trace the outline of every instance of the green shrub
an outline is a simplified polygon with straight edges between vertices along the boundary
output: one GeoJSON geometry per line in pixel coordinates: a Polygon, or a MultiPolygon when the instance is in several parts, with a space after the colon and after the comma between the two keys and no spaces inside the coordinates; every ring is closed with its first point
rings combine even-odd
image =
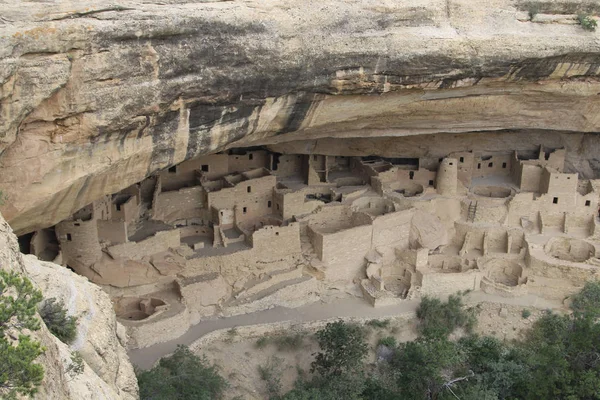
{"type": "Polygon", "coordinates": [[[596,20],[590,15],[586,14],[582,14],[578,15],[577,20],[584,30],[591,31],[595,31],[597,24],[596,20]]]}
{"type": "Polygon", "coordinates": [[[573,296],[571,306],[572,310],[577,313],[588,313],[595,316],[600,316],[600,282],[587,282],[581,291],[573,296]]]}
{"type": "Polygon", "coordinates": [[[354,324],[348,324],[341,320],[327,324],[326,327],[316,333],[317,340],[322,351],[317,354],[315,360],[311,366],[311,371],[316,372],[324,377],[349,373],[362,368],[362,362],[366,355],[368,350],[365,340],[365,333],[361,326],[354,324]]]}
{"type": "Polygon", "coordinates": [[[43,380],[44,370],[42,366],[33,362],[44,350],[39,342],[32,340],[29,336],[19,333],[23,329],[36,330],[40,329],[40,322],[36,316],[37,306],[42,298],[41,292],[35,289],[29,280],[16,273],[0,270],[0,398],[16,398],[18,394],[26,396],[31,396],[37,392],[37,388],[43,380]],[[14,334],[9,338],[7,332],[10,328],[18,331],[18,341],[14,341],[14,334]]]}
{"type": "Polygon", "coordinates": [[[55,298],[51,298],[46,300],[39,311],[41,317],[51,333],[55,335],[61,341],[68,344],[72,342],[77,337],[77,318],[73,316],[67,316],[67,311],[62,301],[58,302],[55,298]]]}
{"type": "Polygon", "coordinates": [[[528,319],[531,315],[531,311],[527,309],[523,309],[521,314],[523,319],[528,319]]]}
{"type": "Polygon", "coordinates": [[[255,343],[255,347],[259,349],[261,349],[267,346],[269,342],[269,340],[267,337],[263,336],[264,337],[260,337],[255,343]]]}
{"type": "Polygon", "coordinates": [[[383,329],[381,328],[388,328],[390,324],[390,320],[389,319],[381,320],[373,319],[369,321],[364,324],[370,327],[377,328],[383,329]]]}
{"type": "Polygon", "coordinates": [[[378,344],[378,345],[382,345],[391,348],[395,348],[397,345],[397,341],[395,337],[389,336],[387,337],[386,337],[379,339],[378,344]]]}
{"type": "Polygon", "coordinates": [[[278,350],[283,351],[287,351],[296,350],[302,347],[304,340],[304,335],[300,333],[295,333],[297,334],[289,335],[277,336],[271,339],[276,345],[278,350]]]}
{"type": "Polygon", "coordinates": [[[83,358],[80,352],[74,351],[71,355],[71,363],[67,366],[66,371],[69,376],[74,377],[82,373],[83,373],[85,366],[83,358]]]}
{"type": "Polygon", "coordinates": [[[446,337],[459,327],[464,328],[467,332],[471,332],[476,322],[476,317],[473,309],[465,309],[460,295],[450,295],[447,302],[443,302],[436,298],[432,298],[427,296],[423,297],[416,313],[419,323],[419,330],[422,335],[426,337],[446,337]]]}
{"type": "Polygon", "coordinates": [[[199,357],[194,354],[185,346],[179,346],[174,354],[167,357],[163,357],[155,367],[147,371],[139,372],[137,376],[141,400],[167,400],[171,399],[186,400],[210,400],[221,399],[224,391],[228,385],[225,379],[219,375],[216,366],[210,365],[205,357],[199,357]]]}
{"type": "Polygon", "coordinates": [[[283,360],[279,358],[275,357],[271,357],[267,363],[267,364],[258,366],[260,378],[266,383],[266,387],[269,398],[278,398],[282,389],[280,373],[283,360]]]}

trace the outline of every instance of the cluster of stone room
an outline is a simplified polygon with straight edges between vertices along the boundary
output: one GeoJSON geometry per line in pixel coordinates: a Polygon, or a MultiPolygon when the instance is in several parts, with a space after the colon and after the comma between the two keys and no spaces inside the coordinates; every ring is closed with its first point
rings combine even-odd
{"type": "Polygon", "coordinates": [[[595,275],[600,264],[597,258],[599,180],[579,180],[577,174],[564,173],[565,149],[539,149],[535,154],[503,153],[477,154],[469,151],[449,154],[442,158],[397,158],[280,154],[261,149],[237,149],[192,159],[169,168],[115,194],[97,200],[54,227],[35,232],[31,238],[31,252],[41,258],[61,263],[105,288],[113,298],[116,311],[131,332],[135,346],[142,347],[179,336],[205,316],[243,313],[276,305],[294,305],[312,299],[329,286],[358,283],[365,299],[375,306],[393,303],[425,294],[440,295],[470,288],[512,297],[530,292],[562,299],[595,275]]]}

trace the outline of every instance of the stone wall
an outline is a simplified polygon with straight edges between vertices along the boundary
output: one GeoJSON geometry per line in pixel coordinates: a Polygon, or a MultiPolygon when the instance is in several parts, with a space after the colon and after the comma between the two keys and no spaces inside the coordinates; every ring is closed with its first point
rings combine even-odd
{"type": "Polygon", "coordinates": [[[364,273],[364,268],[366,264],[365,256],[371,248],[372,244],[372,235],[373,229],[371,225],[363,225],[346,229],[332,233],[322,234],[316,231],[316,235],[322,235],[322,253],[320,258],[327,267],[325,271],[327,279],[334,281],[339,280],[346,281],[350,281],[364,273]]]}
{"type": "Polygon", "coordinates": [[[254,251],[260,256],[261,254],[268,255],[270,257],[285,256],[295,254],[299,254],[301,251],[300,234],[299,223],[292,223],[287,226],[266,226],[254,232],[251,237],[252,246],[254,251]]]}
{"type": "Polygon", "coordinates": [[[196,217],[201,218],[207,218],[207,213],[204,202],[204,189],[200,186],[196,186],[189,188],[185,188],[175,191],[163,192],[158,194],[157,199],[153,207],[153,219],[163,221],[167,223],[171,223],[177,220],[196,217]]]}
{"type": "Polygon", "coordinates": [[[102,220],[97,220],[98,232],[98,237],[99,241],[112,244],[117,244],[124,243],[128,241],[128,236],[127,223],[122,220],[112,220],[108,221],[102,220]]]}
{"type": "Polygon", "coordinates": [[[158,232],[151,237],[138,242],[129,242],[112,246],[107,249],[110,255],[114,258],[124,258],[136,260],[140,260],[146,256],[166,251],[170,248],[176,248],[180,246],[180,234],[179,230],[175,229],[173,230],[158,232]]]}
{"type": "Polygon", "coordinates": [[[92,219],[87,221],[78,220],[74,221],[69,220],[61,222],[56,225],[56,234],[60,244],[64,262],[76,270],[80,267],[89,266],[93,264],[101,258],[102,254],[99,242],[97,220],[92,219]]]}

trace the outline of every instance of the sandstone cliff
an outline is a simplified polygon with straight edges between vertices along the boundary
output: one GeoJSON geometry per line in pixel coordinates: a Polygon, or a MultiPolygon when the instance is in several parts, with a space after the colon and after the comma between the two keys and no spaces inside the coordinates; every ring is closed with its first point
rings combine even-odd
{"type": "Polygon", "coordinates": [[[46,348],[45,353],[36,360],[43,365],[45,372],[44,379],[36,398],[41,399],[137,399],[137,382],[125,349],[127,338],[123,327],[118,324],[109,298],[101,289],[79,276],[62,267],[51,263],[43,262],[32,256],[23,257],[19,251],[17,240],[8,225],[0,214],[0,268],[14,270],[26,276],[40,288],[45,298],[55,297],[64,301],[69,313],[78,317],[78,334],[74,343],[68,347],[53,336],[43,324],[41,330],[33,332],[32,336],[46,348]],[[76,375],[67,374],[67,369],[71,361],[71,354],[75,351],[80,351],[85,363],[83,373],[76,375]]]}
{"type": "MultiPolygon", "coordinates": [[[[526,148],[540,144],[527,139],[531,133],[583,153],[598,146],[597,139],[585,133],[600,131],[599,113],[600,33],[584,31],[575,21],[576,12],[600,13],[596,0],[531,1],[411,0],[377,2],[368,0],[336,1],[257,0],[241,1],[89,0],[74,2],[43,1],[32,3],[18,0],[3,4],[0,19],[0,187],[6,197],[1,210],[18,234],[54,224],[104,194],[113,193],[168,165],[231,146],[267,145],[295,141],[303,153],[319,149],[326,154],[366,154],[388,148],[390,137],[437,134],[436,140],[423,139],[417,147],[420,152],[440,153],[456,134],[497,131],[507,133],[468,145],[495,149],[503,145],[526,148]],[[324,142],[333,138],[350,139],[343,147],[324,142]]],[[[568,164],[585,175],[594,174],[599,158],[590,150],[590,162],[568,164]]]]}

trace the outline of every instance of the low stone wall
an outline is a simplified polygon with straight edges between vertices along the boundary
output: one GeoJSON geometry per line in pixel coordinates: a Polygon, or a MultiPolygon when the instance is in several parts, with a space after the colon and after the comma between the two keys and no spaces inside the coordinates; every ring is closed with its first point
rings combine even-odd
{"type": "Polygon", "coordinates": [[[145,348],[160,343],[175,339],[183,335],[191,327],[190,315],[187,309],[183,308],[181,311],[169,317],[163,317],[148,321],[141,321],[138,323],[132,323],[122,322],[126,327],[130,337],[129,348],[145,348]]]}
{"type": "Polygon", "coordinates": [[[135,260],[139,260],[149,255],[161,252],[166,251],[170,248],[175,248],[180,246],[180,234],[179,230],[175,229],[173,230],[157,232],[154,236],[138,242],[130,242],[112,246],[107,249],[110,255],[114,258],[126,258],[135,260]]]}

